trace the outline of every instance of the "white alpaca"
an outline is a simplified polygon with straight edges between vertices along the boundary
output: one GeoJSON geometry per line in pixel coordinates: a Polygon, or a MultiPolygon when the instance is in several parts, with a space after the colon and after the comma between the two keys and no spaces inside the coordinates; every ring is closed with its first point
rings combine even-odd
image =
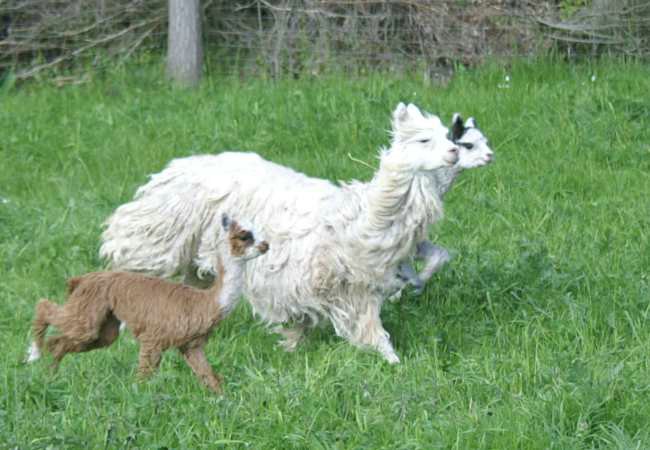
{"type": "MultiPolygon", "coordinates": [[[[471,117],[464,123],[462,117],[458,114],[454,114],[450,132],[452,141],[459,145],[459,161],[452,167],[444,167],[430,173],[435,194],[441,201],[451,187],[458,176],[463,170],[481,167],[493,162],[493,152],[488,145],[488,141],[476,124],[475,118],[471,117]]],[[[435,245],[427,240],[417,243],[415,254],[411,258],[415,260],[422,260],[424,265],[418,274],[410,262],[405,262],[400,265],[398,275],[404,282],[414,286],[414,294],[420,294],[423,290],[425,284],[450,258],[449,252],[443,248],[435,245]]],[[[399,298],[402,290],[400,288],[397,293],[392,295],[391,299],[399,298]]]]}
{"type": "Polygon", "coordinates": [[[312,178],[266,160],[253,153],[225,153],[176,159],[138,190],[133,201],[119,207],[107,221],[100,253],[114,268],[146,272],[169,277],[183,272],[190,282],[212,271],[209,256],[223,211],[236,211],[247,218],[267,237],[271,248],[267,257],[251,261],[245,272],[244,294],[257,314],[269,324],[299,323],[295,329],[285,331],[285,346],[290,349],[296,345],[304,326],[315,325],[321,317],[331,320],[337,334],[355,345],[377,349],[390,363],[400,362],[378,317],[387,292],[394,292],[399,263],[413,253],[416,243],[425,239],[427,227],[442,215],[440,200],[433,193],[431,171],[458,161],[458,147],[446,138],[448,131],[436,116],[423,115],[416,106],[399,104],[394,112],[391,148],[381,152],[379,169],[370,183],[353,182],[337,186],[325,180],[312,178]]]}

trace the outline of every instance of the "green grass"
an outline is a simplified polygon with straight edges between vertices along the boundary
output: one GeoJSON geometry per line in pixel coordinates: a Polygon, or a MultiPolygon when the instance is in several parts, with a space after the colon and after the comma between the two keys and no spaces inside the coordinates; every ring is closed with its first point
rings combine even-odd
{"type": "Polygon", "coordinates": [[[605,61],[590,67],[544,62],[518,62],[507,70],[495,64],[458,74],[447,87],[431,86],[413,78],[379,75],[358,79],[335,77],[280,82],[209,78],[197,92],[173,90],[152,66],[117,68],[85,85],[55,88],[46,81],[0,92],[0,339],[5,350],[0,354],[0,448],[41,449],[165,448],[530,449],[650,448],[650,390],[650,240],[650,69],[639,64],[605,61]],[[382,317],[403,363],[389,367],[377,354],[360,351],[340,341],[329,327],[315,331],[293,355],[282,352],[244,302],[218,330],[208,347],[208,358],[226,380],[224,397],[211,396],[196,380],[176,352],[166,353],[160,370],[149,382],[136,382],[137,344],[128,334],[107,350],[68,357],[54,376],[45,362],[24,367],[20,362],[27,344],[33,307],[40,296],[63,300],[66,277],[102,268],[97,255],[102,221],[173,157],[230,149],[251,150],[316,177],[369,180],[371,170],[348,159],[347,152],[374,165],[377,149],[388,142],[389,115],[398,101],[412,101],[448,120],[456,110],[475,117],[496,151],[495,165],[465,173],[446,199],[446,218],[431,231],[435,241],[458,252],[456,258],[432,280],[423,296],[385,305],[382,317]],[[498,88],[505,74],[511,75],[511,88],[498,88]]]}

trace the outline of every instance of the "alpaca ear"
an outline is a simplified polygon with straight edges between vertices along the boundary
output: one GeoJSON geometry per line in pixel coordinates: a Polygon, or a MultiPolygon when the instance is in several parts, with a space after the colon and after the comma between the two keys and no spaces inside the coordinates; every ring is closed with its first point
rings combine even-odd
{"type": "Polygon", "coordinates": [[[425,118],[419,108],[413,104],[406,105],[400,101],[393,113],[392,129],[394,134],[398,134],[407,129],[412,128],[409,123],[416,121],[424,120],[425,118]]]}
{"type": "Polygon", "coordinates": [[[231,222],[229,217],[224,213],[221,220],[222,226],[225,231],[228,231],[231,222]]]}
{"type": "Polygon", "coordinates": [[[478,127],[474,118],[473,117],[469,117],[471,118],[468,118],[465,124],[465,127],[468,128],[478,128],[478,127]]]}
{"type": "Polygon", "coordinates": [[[406,107],[410,117],[413,118],[423,119],[424,117],[422,113],[419,108],[415,105],[414,104],[410,104],[406,107]]]}
{"type": "Polygon", "coordinates": [[[392,115],[393,121],[392,125],[395,132],[398,128],[399,130],[399,125],[407,121],[408,119],[408,111],[406,106],[404,103],[400,102],[396,107],[392,115]]]}
{"type": "Polygon", "coordinates": [[[463,124],[463,120],[459,113],[454,113],[452,120],[452,124],[450,132],[451,137],[450,141],[454,142],[460,139],[464,133],[465,127],[463,124]]]}

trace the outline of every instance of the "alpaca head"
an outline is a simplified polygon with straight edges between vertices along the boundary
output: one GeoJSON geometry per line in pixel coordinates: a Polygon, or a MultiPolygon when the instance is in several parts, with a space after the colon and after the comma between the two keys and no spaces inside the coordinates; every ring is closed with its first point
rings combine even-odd
{"type": "Polygon", "coordinates": [[[427,171],[434,170],[438,168],[452,166],[459,160],[459,150],[457,145],[448,139],[448,130],[437,117],[427,113],[423,114],[414,104],[405,105],[400,102],[393,113],[392,132],[393,139],[391,148],[391,152],[402,152],[406,160],[412,162],[416,169],[427,171]]]}
{"type": "Polygon", "coordinates": [[[450,136],[451,140],[459,146],[459,158],[457,163],[457,167],[464,169],[479,167],[489,164],[493,161],[493,152],[489,147],[487,139],[477,126],[475,120],[471,116],[464,124],[461,115],[457,113],[453,115],[450,136]]]}
{"type": "Polygon", "coordinates": [[[260,241],[255,235],[251,227],[245,227],[236,221],[231,219],[225,214],[222,217],[222,226],[227,235],[227,240],[229,253],[229,257],[237,261],[246,261],[257,257],[267,252],[269,248],[269,244],[265,240],[260,241]]]}

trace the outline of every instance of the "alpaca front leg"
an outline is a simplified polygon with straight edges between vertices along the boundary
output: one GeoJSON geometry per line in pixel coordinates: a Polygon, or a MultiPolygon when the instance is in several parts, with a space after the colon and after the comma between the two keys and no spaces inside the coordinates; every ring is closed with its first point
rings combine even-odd
{"type": "Polygon", "coordinates": [[[198,378],[210,389],[217,394],[221,394],[221,380],[219,375],[215,374],[205,355],[203,347],[193,347],[180,350],[185,360],[198,378]]]}
{"type": "Polygon", "coordinates": [[[400,360],[395,351],[390,339],[389,333],[385,330],[380,322],[376,324],[367,324],[371,328],[367,331],[373,336],[370,336],[366,345],[374,349],[380,353],[389,364],[396,364],[400,362],[400,360]]]}
{"type": "Polygon", "coordinates": [[[366,310],[362,312],[356,317],[350,315],[350,321],[354,324],[354,333],[349,338],[350,342],[360,347],[372,348],[380,353],[388,363],[393,364],[399,363],[400,360],[396,353],[390,340],[390,335],[383,327],[379,314],[381,306],[381,302],[368,303],[366,310]]]}
{"type": "Polygon", "coordinates": [[[449,252],[444,248],[434,245],[430,241],[426,240],[417,244],[417,257],[425,261],[425,265],[417,276],[421,284],[420,293],[424,286],[424,285],[431,277],[435,273],[451,259],[449,252]]]}
{"type": "Polygon", "coordinates": [[[404,262],[399,265],[398,270],[398,277],[406,283],[410,284],[415,287],[415,292],[419,294],[423,290],[424,286],[423,282],[418,275],[415,269],[409,262],[404,262]]]}
{"type": "Polygon", "coordinates": [[[150,376],[158,367],[160,363],[163,350],[153,345],[141,344],[141,347],[139,357],[139,365],[137,375],[139,379],[144,379],[150,376]]]}

